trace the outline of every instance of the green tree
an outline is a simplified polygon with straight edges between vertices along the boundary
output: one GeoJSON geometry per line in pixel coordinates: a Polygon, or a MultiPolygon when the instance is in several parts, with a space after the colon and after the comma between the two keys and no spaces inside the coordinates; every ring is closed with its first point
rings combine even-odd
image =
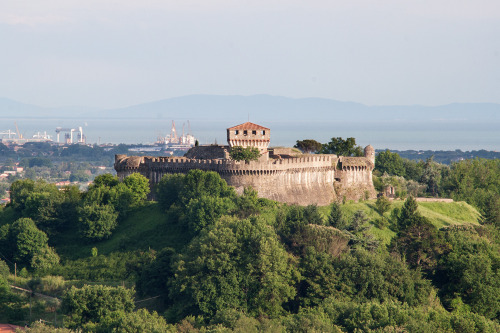
{"type": "Polygon", "coordinates": [[[451,305],[457,296],[461,298],[465,304],[470,306],[471,311],[497,321],[500,317],[500,257],[499,246],[480,234],[485,232],[479,228],[448,227],[444,231],[445,239],[451,246],[451,250],[441,257],[438,274],[436,279],[441,290],[443,302],[447,305],[451,305]]]}
{"type": "Polygon", "coordinates": [[[440,256],[444,253],[448,251],[448,247],[439,236],[437,228],[426,218],[417,214],[411,219],[411,223],[404,228],[399,230],[396,237],[392,239],[388,249],[392,252],[399,253],[412,268],[420,268],[431,275],[437,267],[440,256]]]}
{"type": "Polygon", "coordinates": [[[290,206],[284,206],[279,209],[276,215],[276,221],[275,223],[278,234],[281,236],[285,244],[287,244],[291,249],[296,246],[295,238],[299,236],[303,229],[308,223],[304,217],[304,207],[296,205],[292,205],[290,206]]]}
{"type": "Polygon", "coordinates": [[[329,225],[338,229],[341,230],[345,229],[347,226],[348,222],[343,215],[341,208],[341,206],[337,203],[335,202],[331,204],[331,206],[330,213],[328,217],[328,223],[329,225]]]}
{"type": "Polygon", "coordinates": [[[14,254],[13,259],[20,264],[29,265],[34,255],[38,253],[48,246],[48,238],[45,233],[39,230],[31,219],[27,218],[21,218],[12,224],[9,234],[10,242],[13,246],[14,254]]]}
{"type": "Polygon", "coordinates": [[[186,207],[185,215],[187,220],[188,227],[192,232],[196,233],[208,226],[212,225],[223,215],[228,214],[236,208],[234,203],[230,198],[226,198],[207,196],[202,196],[198,198],[192,199],[186,207]]]}
{"type": "Polygon", "coordinates": [[[297,140],[295,146],[294,144],[294,148],[298,148],[300,150],[304,153],[308,154],[312,154],[316,153],[320,151],[322,147],[321,143],[315,140],[309,139],[305,139],[307,140],[297,140]]]}
{"type": "Polygon", "coordinates": [[[118,311],[107,317],[102,322],[98,327],[98,331],[120,333],[120,332],[135,333],[141,333],[145,332],[152,333],[177,333],[178,331],[175,326],[166,323],[165,319],[154,311],[150,312],[145,309],[140,309],[135,312],[118,311]]]}
{"type": "Polygon", "coordinates": [[[317,205],[309,205],[305,207],[304,212],[304,220],[308,222],[307,223],[311,224],[322,225],[324,224],[324,220],[322,215],[319,210],[317,205]]]}
{"type": "Polygon", "coordinates": [[[85,182],[89,180],[89,175],[83,171],[82,170],[78,170],[80,171],[72,172],[69,178],[69,181],[72,182],[85,182]]]}
{"type": "Polygon", "coordinates": [[[500,160],[472,159],[474,160],[466,160],[458,162],[452,164],[448,172],[443,173],[441,184],[443,191],[457,201],[465,201],[479,209],[485,218],[489,213],[488,220],[490,224],[497,219],[494,198],[500,198],[500,160]]]}
{"type": "Polygon", "coordinates": [[[240,218],[247,218],[252,215],[257,215],[260,211],[260,207],[259,203],[258,192],[254,190],[254,189],[250,187],[246,187],[243,192],[243,195],[237,197],[236,202],[237,209],[237,213],[240,218]]]}
{"type": "Polygon", "coordinates": [[[414,223],[415,218],[419,216],[417,211],[418,205],[415,199],[411,195],[405,201],[401,210],[397,218],[397,226],[398,230],[403,230],[414,223]]]}
{"type": "Polygon", "coordinates": [[[52,186],[48,185],[43,189],[36,189],[26,198],[25,207],[21,214],[24,216],[33,219],[38,226],[45,231],[56,230],[62,224],[63,220],[62,204],[65,200],[64,193],[60,191],[53,185],[52,186]]]}
{"type": "Polygon", "coordinates": [[[254,161],[258,160],[260,156],[260,152],[258,148],[252,147],[248,147],[244,148],[240,146],[235,146],[231,148],[230,155],[231,159],[235,160],[236,161],[243,161],[247,162],[254,161]]]}
{"type": "Polygon", "coordinates": [[[500,195],[497,196],[492,194],[489,198],[484,200],[484,204],[485,208],[483,210],[482,219],[482,223],[492,225],[499,229],[500,229],[500,195]]]}
{"type": "Polygon", "coordinates": [[[4,262],[6,261],[0,260],[0,279],[7,279],[10,273],[10,272],[8,265],[4,262]]]}
{"type": "Polygon", "coordinates": [[[119,184],[119,180],[117,176],[113,176],[112,174],[106,173],[108,174],[103,174],[96,177],[95,178],[92,186],[100,187],[99,186],[113,187],[119,184]]]}
{"type": "Polygon", "coordinates": [[[412,306],[424,304],[427,304],[432,290],[431,283],[427,280],[423,279],[419,271],[411,270],[402,262],[393,256],[369,252],[363,249],[358,249],[352,252],[344,254],[339,260],[334,261],[334,267],[336,274],[338,283],[336,288],[339,292],[339,296],[349,298],[358,302],[365,302],[371,300],[377,300],[381,302],[386,302],[391,300],[406,303],[412,306]]]}
{"type": "Polygon", "coordinates": [[[102,204],[108,204],[113,206],[115,210],[119,214],[120,218],[124,218],[127,214],[129,210],[132,206],[138,205],[142,200],[134,193],[132,189],[128,187],[123,183],[119,183],[119,184],[109,189],[105,187],[93,188],[94,191],[100,190],[103,196],[103,200],[102,204]]]}
{"type": "Polygon", "coordinates": [[[304,254],[301,259],[299,267],[302,279],[298,288],[298,298],[299,296],[301,306],[315,306],[321,303],[323,299],[333,296],[337,294],[338,279],[334,265],[334,257],[323,252],[318,252],[312,247],[307,247],[304,254]]]}
{"type": "Polygon", "coordinates": [[[47,325],[40,322],[34,322],[29,328],[25,328],[24,327],[23,332],[30,333],[74,333],[75,331],[65,328],[55,328],[57,327],[47,325]]]}
{"type": "Polygon", "coordinates": [[[427,185],[427,193],[433,196],[438,196],[440,192],[441,170],[441,166],[437,163],[434,162],[432,157],[427,159],[423,167],[423,172],[421,177],[420,182],[427,185]]]}
{"type": "Polygon", "coordinates": [[[48,237],[43,231],[39,230],[31,219],[27,218],[22,218],[17,220],[11,225],[4,225],[0,230],[0,251],[12,259],[11,260],[16,262],[21,266],[29,267],[37,269],[44,268],[49,268],[58,263],[59,259],[53,249],[48,248],[48,237]]]}
{"type": "Polygon", "coordinates": [[[344,232],[350,237],[349,244],[352,248],[363,248],[373,252],[378,248],[380,241],[367,231],[373,226],[368,223],[368,218],[363,210],[359,210],[354,213],[351,219],[350,223],[346,227],[344,232]]]}
{"type": "Polygon", "coordinates": [[[359,146],[357,146],[355,138],[348,138],[344,140],[340,137],[332,138],[330,142],[323,144],[320,153],[325,154],[335,154],[339,156],[363,156],[363,149],[359,146]]]}
{"type": "Polygon", "coordinates": [[[424,162],[422,161],[414,161],[406,159],[403,159],[403,163],[405,171],[405,178],[411,180],[416,181],[420,181],[421,178],[423,173],[423,168],[424,162]]]}
{"type": "Polygon", "coordinates": [[[135,204],[139,203],[142,201],[146,200],[150,190],[149,179],[138,173],[134,173],[124,178],[123,182],[132,192],[132,197],[135,204]]]}
{"type": "Polygon", "coordinates": [[[92,204],[82,206],[79,210],[79,230],[82,236],[90,240],[99,240],[107,238],[110,236],[117,225],[117,220],[118,214],[111,205],[106,205],[92,204]]]}
{"type": "Polygon", "coordinates": [[[160,295],[161,299],[165,301],[168,297],[169,292],[168,291],[167,281],[171,280],[174,276],[172,269],[172,259],[176,252],[171,248],[164,248],[156,254],[152,262],[146,265],[140,270],[136,283],[136,287],[138,294],[143,296],[147,295],[152,296],[156,296],[160,295]]]}
{"type": "Polygon", "coordinates": [[[168,210],[171,205],[179,201],[180,192],[181,192],[184,186],[184,182],[185,174],[167,174],[162,177],[160,181],[156,186],[155,190],[157,199],[159,204],[164,210],[168,210]]]}
{"type": "Polygon", "coordinates": [[[385,151],[381,152],[376,155],[375,164],[375,169],[379,171],[382,174],[387,173],[390,175],[405,176],[406,172],[404,164],[404,160],[397,153],[393,153],[388,149],[385,151]]]}
{"type": "Polygon", "coordinates": [[[203,196],[218,197],[225,198],[223,197],[234,198],[236,195],[233,188],[227,185],[226,181],[222,179],[218,173],[212,171],[190,170],[183,179],[183,185],[179,195],[180,202],[183,207],[189,204],[190,200],[202,197],[203,196]]]}
{"type": "Polygon", "coordinates": [[[391,206],[391,202],[384,196],[379,196],[381,197],[378,197],[375,204],[377,212],[382,216],[388,211],[389,211],[391,206]]]}
{"type": "Polygon", "coordinates": [[[30,194],[35,191],[35,181],[29,179],[24,180],[17,180],[13,182],[10,188],[10,195],[11,201],[10,205],[17,211],[20,213],[24,210],[26,201],[30,194]]]}
{"type": "Polygon", "coordinates": [[[80,288],[71,287],[64,295],[62,301],[62,312],[66,315],[65,322],[66,326],[73,329],[89,327],[90,328],[95,327],[95,325],[107,320],[115,314],[123,312],[128,313],[132,312],[134,306],[133,297],[134,291],[119,287],[113,287],[98,285],[86,285],[80,288]]]}
{"type": "Polygon", "coordinates": [[[47,246],[43,248],[39,251],[34,254],[31,260],[31,267],[36,271],[47,271],[55,266],[59,263],[60,259],[56,252],[53,248],[47,246]]]}
{"type": "Polygon", "coordinates": [[[283,312],[282,304],[292,298],[296,292],[293,287],[295,273],[291,258],[280,244],[274,231],[259,219],[245,220],[237,220],[229,218],[222,218],[213,227],[205,229],[195,238],[173,264],[175,279],[171,281],[170,292],[179,315],[183,318],[187,313],[200,314],[211,317],[218,311],[226,309],[238,309],[253,315],[265,315],[273,317],[283,312]]]}

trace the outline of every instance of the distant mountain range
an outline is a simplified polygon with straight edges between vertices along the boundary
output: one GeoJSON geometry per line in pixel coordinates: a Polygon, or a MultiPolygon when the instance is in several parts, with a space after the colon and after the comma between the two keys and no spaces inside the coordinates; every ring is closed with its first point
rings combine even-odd
{"type": "Polygon", "coordinates": [[[254,122],[305,121],[347,122],[400,123],[415,122],[439,125],[440,123],[475,124],[482,123],[497,126],[500,122],[500,104],[488,103],[456,103],[439,106],[423,106],[419,105],[403,106],[369,106],[352,102],[345,102],[322,98],[293,98],[265,95],[242,96],[190,95],[181,97],[172,98],[115,109],[102,109],[79,107],[46,108],[19,102],[10,99],[0,98],[0,119],[42,118],[111,119],[132,119],[136,118],[163,119],[195,119],[200,120],[243,122],[249,119],[254,122]]]}

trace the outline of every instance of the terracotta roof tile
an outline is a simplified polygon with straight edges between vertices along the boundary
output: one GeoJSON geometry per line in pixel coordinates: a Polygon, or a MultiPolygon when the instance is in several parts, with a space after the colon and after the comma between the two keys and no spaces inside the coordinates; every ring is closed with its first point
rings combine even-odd
{"type": "Polygon", "coordinates": [[[268,130],[270,129],[265,127],[249,122],[245,122],[245,123],[232,127],[228,128],[228,130],[268,130]]]}
{"type": "Polygon", "coordinates": [[[16,329],[25,330],[25,328],[20,326],[13,325],[7,324],[0,324],[0,332],[16,332],[16,329]]]}

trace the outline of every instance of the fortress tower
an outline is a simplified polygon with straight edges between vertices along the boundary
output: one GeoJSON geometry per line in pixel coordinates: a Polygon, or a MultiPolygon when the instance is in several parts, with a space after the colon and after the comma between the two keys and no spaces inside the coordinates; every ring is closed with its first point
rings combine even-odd
{"type": "Polygon", "coordinates": [[[228,128],[227,131],[227,139],[229,147],[240,146],[244,148],[249,147],[253,147],[258,148],[262,155],[266,154],[268,151],[268,147],[270,143],[270,129],[250,122],[247,122],[242,124],[228,128]]]}
{"type": "Polygon", "coordinates": [[[374,168],[375,165],[375,150],[373,146],[369,145],[367,146],[366,146],[364,150],[364,154],[365,158],[367,158],[372,164],[374,168]]]}

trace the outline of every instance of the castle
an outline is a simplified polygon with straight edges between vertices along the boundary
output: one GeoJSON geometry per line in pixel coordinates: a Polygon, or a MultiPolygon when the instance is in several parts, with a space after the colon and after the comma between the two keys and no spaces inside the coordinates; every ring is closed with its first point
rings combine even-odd
{"type": "Polygon", "coordinates": [[[336,200],[356,200],[375,197],[376,193],[372,181],[372,172],[375,162],[375,149],[370,145],[364,149],[364,157],[347,157],[330,154],[302,154],[291,148],[269,148],[271,129],[249,122],[226,129],[228,145],[205,145],[191,148],[184,157],[160,157],[116,155],[114,167],[120,180],[132,173],[138,172],[148,178],[152,187],[160,181],[164,174],[185,173],[193,169],[217,172],[229,185],[234,187],[238,193],[242,193],[244,188],[250,186],[257,191],[260,197],[293,204],[306,205],[312,204],[326,205],[336,200]],[[258,148],[261,157],[256,161],[233,161],[228,154],[234,146],[258,148]]]}

